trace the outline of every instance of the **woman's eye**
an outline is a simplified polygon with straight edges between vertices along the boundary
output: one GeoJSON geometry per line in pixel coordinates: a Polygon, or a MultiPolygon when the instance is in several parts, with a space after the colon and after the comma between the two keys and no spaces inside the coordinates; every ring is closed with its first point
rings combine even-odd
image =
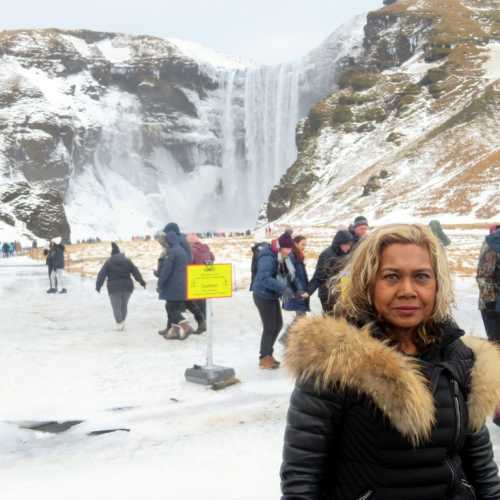
{"type": "Polygon", "coordinates": [[[384,276],[384,278],[388,281],[393,282],[398,280],[398,275],[396,274],[389,274],[384,276]]]}
{"type": "Polygon", "coordinates": [[[420,273],[416,275],[417,280],[420,281],[426,281],[430,279],[430,275],[426,273],[420,273]]]}

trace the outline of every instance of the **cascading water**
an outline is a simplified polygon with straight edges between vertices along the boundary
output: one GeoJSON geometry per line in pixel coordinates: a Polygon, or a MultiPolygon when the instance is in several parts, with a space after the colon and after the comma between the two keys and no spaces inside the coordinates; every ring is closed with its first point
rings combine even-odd
{"type": "Polygon", "coordinates": [[[213,64],[197,60],[198,53],[179,54],[180,69],[168,68],[174,73],[158,71],[143,81],[144,72],[133,65],[119,66],[113,70],[126,83],[127,93],[112,85],[95,105],[90,144],[75,145],[80,157],[88,158],[87,151],[95,150],[95,157],[74,168],[65,197],[65,206],[74,236],[128,236],[132,234],[150,234],[170,221],[176,221],[186,231],[223,230],[240,230],[253,227],[260,211],[272,189],[298,156],[295,140],[296,126],[313,104],[328,94],[334,84],[335,63],[363,38],[363,24],[360,19],[353,30],[347,29],[331,36],[324,45],[299,62],[270,66],[260,66],[215,58],[213,64]],[[141,80],[137,89],[129,84],[136,80],[141,80]],[[97,147],[92,138],[97,136],[101,139],[97,147]],[[188,74],[181,68],[189,68],[188,74]]]}
{"type": "Polygon", "coordinates": [[[224,77],[221,100],[223,104],[222,123],[223,152],[221,182],[223,186],[218,220],[219,224],[234,228],[250,227],[254,225],[258,211],[272,188],[296,158],[295,128],[299,118],[299,67],[293,64],[284,64],[279,66],[253,67],[237,71],[228,71],[224,77]]]}

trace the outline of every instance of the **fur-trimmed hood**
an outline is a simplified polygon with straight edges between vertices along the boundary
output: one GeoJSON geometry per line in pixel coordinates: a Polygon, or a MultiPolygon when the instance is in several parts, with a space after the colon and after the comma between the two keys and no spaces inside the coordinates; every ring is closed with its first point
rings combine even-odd
{"type": "MultiPolygon", "coordinates": [[[[298,380],[311,379],[319,391],[334,386],[355,391],[368,396],[389,419],[397,430],[416,444],[428,438],[435,423],[435,404],[429,383],[419,367],[419,361],[401,353],[386,343],[371,336],[369,328],[358,329],[345,321],[321,316],[313,316],[297,321],[290,331],[284,363],[298,380]]],[[[473,431],[479,430],[500,400],[500,349],[487,341],[466,336],[463,341],[474,353],[475,361],[471,376],[471,388],[468,397],[469,424],[473,431]]]]}

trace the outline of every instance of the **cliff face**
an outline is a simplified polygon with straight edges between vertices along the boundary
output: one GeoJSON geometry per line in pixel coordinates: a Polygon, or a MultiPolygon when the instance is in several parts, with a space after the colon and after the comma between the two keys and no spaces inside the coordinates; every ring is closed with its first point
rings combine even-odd
{"type": "Polygon", "coordinates": [[[350,25],[337,31],[302,61],[269,68],[225,57],[188,42],[147,37],[85,31],[25,30],[0,32],[0,223],[26,229],[38,237],[47,238],[58,236],[79,238],[91,236],[119,237],[153,232],[171,219],[190,229],[252,226],[270,191],[296,157],[295,127],[299,117],[307,114],[311,104],[326,96],[334,83],[338,60],[346,54],[360,52],[363,22],[358,18],[350,25]]]}
{"type": "Polygon", "coordinates": [[[456,0],[401,0],[368,15],[362,54],[346,63],[338,79],[339,89],[317,104],[298,129],[299,152],[297,161],[272,191],[267,207],[268,218],[285,222],[327,224],[345,222],[362,212],[375,220],[418,220],[442,216],[450,220],[484,220],[500,216],[500,182],[500,139],[496,132],[500,123],[500,9],[497,2],[456,0]]]}

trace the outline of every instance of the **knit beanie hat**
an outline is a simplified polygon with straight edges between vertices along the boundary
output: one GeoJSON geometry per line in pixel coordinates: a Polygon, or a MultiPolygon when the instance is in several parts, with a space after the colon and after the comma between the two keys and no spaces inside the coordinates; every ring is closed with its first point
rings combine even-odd
{"type": "Polygon", "coordinates": [[[290,234],[286,232],[285,231],[278,239],[279,247],[282,248],[287,248],[291,249],[294,248],[294,243],[292,238],[290,234]]]}
{"type": "Polygon", "coordinates": [[[111,245],[112,250],[111,251],[111,255],[114,255],[120,253],[120,250],[118,246],[115,242],[112,242],[111,245]]]}
{"type": "Polygon", "coordinates": [[[367,218],[363,216],[359,216],[354,219],[354,222],[352,227],[355,228],[359,226],[365,225],[367,226],[369,225],[368,222],[367,218]]]}

